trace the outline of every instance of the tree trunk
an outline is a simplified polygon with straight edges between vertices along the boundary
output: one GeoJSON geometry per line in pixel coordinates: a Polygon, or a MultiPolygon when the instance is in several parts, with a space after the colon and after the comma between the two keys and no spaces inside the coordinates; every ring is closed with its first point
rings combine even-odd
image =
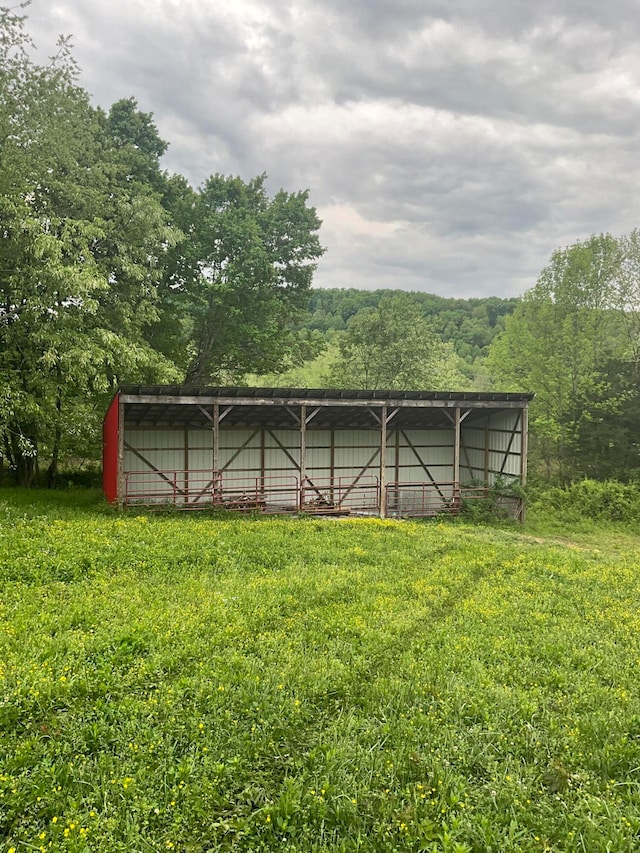
{"type": "Polygon", "coordinates": [[[61,386],[59,385],[57,389],[56,398],[56,420],[54,432],[54,440],[51,458],[47,473],[47,484],[49,488],[53,488],[57,485],[58,477],[58,471],[60,448],[62,435],[60,418],[62,402],[61,399],[61,386]]]}
{"type": "Polygon", "coordinates": [[[32,487],[36,472],[37,460],[37,444],[35,438],[26,435],[20,431],[12,431],[7,444],[8,455],[16,483],[18,486],[32,487]]]}
{"type": "Polygon", "coordinates": [[[14,454],[15,458],[15,477],[17,485],[29,488],[33,485],[36,467],[35,464],[35,457],[30,455],[26,455],[20,451],[14,454]]]}
{"type": "Polygon", "coordinates": [[[56,427],[55,437],[51,459],[47,471],[47,484],[48,488],[53,488],[57,485],[60,441],[61,437],[59,427],[56,427]]]}

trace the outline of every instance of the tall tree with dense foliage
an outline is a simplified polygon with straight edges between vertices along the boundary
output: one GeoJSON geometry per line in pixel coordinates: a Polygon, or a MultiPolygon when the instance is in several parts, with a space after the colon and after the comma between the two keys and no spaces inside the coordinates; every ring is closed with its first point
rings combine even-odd
{"type": "Polygon", "coordinates": [[[620,262],[613,295],[613,305],[619,311],[628,345],[629,362],[634,378],[636,387],[640,394],[640,232],[637,228],[629,234],[619,238],[620,254],[620,262]]]}
{"type": "Polygon", "coordinates": [[[489,360],[490,370],[499,388],[532,390],[537,394],[531,409],[533,459],[541,464],[547,476],[565,480],[585,474],[596,476],[604,472],[623,476],[634,459],[628,460],[629,445],[622,438],[619,418],[633,391],[626,379],[631,340],[625,333],[625,325],[629,320],[630,303],[622,310],[620,290],[621,272],[625,265],[625,243],[603,233],[555,252],[532,290],[527,293],[513,315],[507,319],[505,331],[492,345],[489,360]]]}
{"type": "Polygon", "coordinates": [[[294,323],[307,303],[315,265],[323,251],[318,238],[320,223],[314,208],[307,206],[308,192],[287,193],[282,189],[271,198],[267,194],[264,175],[245,182],[238,177],[212,175],[197,192],[182,180],[174,180],[168,192],[169,204],[176,220],[187,238],[171,252],[171,264],[164,282],[163,301],[164,313],[158,326],[156,342],[182,366],[187,384],[206,384],[237,380],[248,372],[268,372],[281,368],[299,345],[299,336],[294,335],[294,323]]]}
{"type": "Polygon", "coordinates": [[[450,389],[466,387],[467,381],[457,368],[457,357],[452,346],[441,341],[423,315],[419,305],[408,295],[401,292],[384,295],[376,308],[364,308],[352,317],[339,343],[340,355],[331,372],[329,383],[339,387],[382,389],[450,389]]]}
{"type": "Polygon", "coordinates": [[[19,482],[30,483],[36,470],[39,451],[50,459],[50,476],[54,480],[60,452],[82,452],[96,436],[105,396],[120,377],[173,375],[170,367],[145,343],[141,330],[155,315],[155,270],[173,237],[157,192],[131,175],[125,146],[116,143],[105,116],[91,107],[86,93],[77,84],[77,69],[63,41],[55,61],[43,67],[32,60],[23,18],[4,7],[0,11],[0,155],[3,166],[0,179],[0,229],[4,258],[0,272],[0,441],[19,482]]]}

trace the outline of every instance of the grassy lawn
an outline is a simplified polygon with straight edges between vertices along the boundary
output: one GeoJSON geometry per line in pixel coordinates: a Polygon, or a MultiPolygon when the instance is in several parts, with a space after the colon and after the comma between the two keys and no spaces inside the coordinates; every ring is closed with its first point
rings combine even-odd
{"type": "Polygon", "coordinates": [[[5,851],[321,851],[639,851],[640,839],[640,536],[628,528],[547,529],[534,518],[526,528],[475,526],[458,522],[260,519],[114,513],[92,492],[47,493],[0,492],[0,850],[5,851]]]}

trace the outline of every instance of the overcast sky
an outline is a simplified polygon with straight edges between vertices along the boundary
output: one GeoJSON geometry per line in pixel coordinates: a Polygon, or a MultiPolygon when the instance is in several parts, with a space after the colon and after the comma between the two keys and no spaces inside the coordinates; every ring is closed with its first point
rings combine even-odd
{"type": "Polygon", "coordinates": [[[164,165],[198,185],[211,173],[239,174],[244,180],[266,171],[271,191],[310,189],[310,198],[324,222],[320,237],[327,250],[316,275],[316,286],[423,290],[447,296],[514,296],[531,287],[554,249],[605,230],[619,236],[640,225],[636,203],[640,178],[640,6],[636,0],[371,0],[57,0],[31,0],[29,27],[40,48],[52,53],[56,33],[72,34],[82,84],[103,108],[123,97],[135,96],[141,110],[153,112],[161,136],[171,144],[164,165]]]}

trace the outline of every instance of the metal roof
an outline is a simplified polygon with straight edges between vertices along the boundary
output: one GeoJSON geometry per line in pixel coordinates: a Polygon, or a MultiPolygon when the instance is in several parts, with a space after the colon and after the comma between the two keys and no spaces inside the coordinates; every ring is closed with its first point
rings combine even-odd
{"type": "Polygon", "coordinates": [[[317,389],[226,387],[195,387],[180,385],[124,385],[119,389],[124,408],[125,423],[130,427],[211,428],[213,418],[211,407],[218,404],[224,413],[224,427],[265,427],[299,429],[299,406],[306,405],[308,418],[313,409],[313,414],[307,425],[309,429],[379,429],[378,413],[383,405],[395,410],[393,424],[398,428],[451,428],[452,410],[457,407],[468,409],[467,422],[482,418],[490,411],[525,408],[534,395],[526,393],[317,389]]]}
{"type": "Polygon", "coordinates": [[[381,390],[273,388],[235,386],[227,387],[196,387],[184,385],[122,385],[119,389],[121,395],[130,396],[140,396],[218,398],[238,398],[268,400],[281,399],[313,401],[317,400],[330,401],[362,401],[380,405],[385,401],[425,401],[496,402],[526,402],[533,399],[534,393],[449,391],[411,390],[381,390]]]}

